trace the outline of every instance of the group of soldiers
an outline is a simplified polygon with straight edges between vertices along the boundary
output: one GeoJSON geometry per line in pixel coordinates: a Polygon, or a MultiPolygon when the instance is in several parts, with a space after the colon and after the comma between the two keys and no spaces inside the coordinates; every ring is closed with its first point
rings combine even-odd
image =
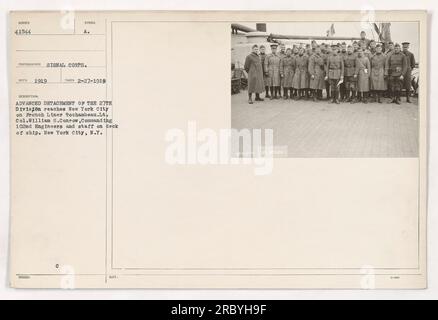
{"type": "Polygon", "coordinates": [[[291,48],[286,48],[285,44],[270,43],[271,53],[266,55],[264,46],[252,45],[252,51],[246,58],[244,68],[248,75],[248,103],[253,104],[253,93],[256,101],[263,101],[260,95],[266,91],[265,98],[274,99],[302,99],[323,100],[323,91],[326,90],[326,99],[332,103],[349,102],[353,103],[358,102],[368,103],[371,98],[376,102],[381,103],[383,96],[391,98],[390,102],[400,104],[402,88],[406,90],[406,101],[410,104],[411,80],[412,70],[415,66],[415,57],[409,50],[409,42],[403,42],[402,47],[397,43],[389,42],[384,53],[382,44],[365,38],[365,33],[361,32],[361,39],[348,46],[345,42],[331,45],[323,43],[319,45],[314,40],[305,46],[299,46],[295,45],[291,48]]]}

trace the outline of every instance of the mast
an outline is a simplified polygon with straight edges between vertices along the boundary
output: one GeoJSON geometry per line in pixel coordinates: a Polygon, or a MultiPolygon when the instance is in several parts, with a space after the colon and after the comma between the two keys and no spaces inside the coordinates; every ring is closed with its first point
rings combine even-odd
{"type": "Polygon", "coordinates": [[[360,37],[352,37],[332,36],[311,36],[291,35],[270,34],[269,37],[271,39],[278,39],[299,40],[328,40],[326,41],[333,40],[360,40],[360,37]]]}
{"type": "Polygon", "coordinates": [[[385,45],[389,42],[391,41],[391,34],[390,29],[391,23],[380,23],[380,26],[377,25],[377,23],[374,23],[374,28],[376,32],[377,32],[379,36],[379,40],[385,44],[385,45]]]}

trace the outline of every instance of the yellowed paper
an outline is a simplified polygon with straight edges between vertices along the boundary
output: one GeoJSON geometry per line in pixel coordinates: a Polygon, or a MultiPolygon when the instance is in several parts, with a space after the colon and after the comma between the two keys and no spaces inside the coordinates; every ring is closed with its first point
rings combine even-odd
{"type": "MultiPolygon", "coordinates": [[[[10,13],[11,159],[11,249],[10,286],[20,288],[356,288],[426,288],[426,282],[427,34],[426,12],[413,11],[374,12],[375,22],[407,23],[416,27],[420,90],[414,104],[396,106],[351,104],[329,105],[324,101],[307,101],[309,115],[298,111],[300,104],[291,100],[287,121],[280,116],[267,121],[269,99],[252,106],[246,103],[246,91],[235,96],[230,93],[230,63],[238,65],[242,60],[231,25],[275,24],[312,23],[340,26],[344,22],[361,23],[365,17],[359,12],[15,12],[10,13]],[[274,151],[262,146],[263,152],[258,155],[229,154],[227,135],[231,129],[249,129],[249,137],[256,141],[255,129],[261,129],[261,139],[266,143],[272,128],[274,151]],[[366,143],[355,143],[350,133],[384,110],[390,110],[370,134],[366,143]],[[346,134],[335,134],[347,114],[353,119],[346,134]],[[309,128],[320,128],[331,123],[325,136],[312,136],[309,128]]],[[[279,100],[272,108],[285,108],[279,100]]]]}

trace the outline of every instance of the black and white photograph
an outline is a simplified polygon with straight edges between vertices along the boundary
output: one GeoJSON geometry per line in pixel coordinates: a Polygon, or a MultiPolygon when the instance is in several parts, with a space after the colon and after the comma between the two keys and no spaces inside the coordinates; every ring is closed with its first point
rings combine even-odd
{"type": "Polygon", "coordinates": [[[394,0],[345,2],[236,1],[181,4],[141,0],[121,6],[113,0],[77,1],[60,0],[55,8],[49,0],[4,1],[0,6],[4,49],[0,56],[5,70],[0,89],[0,164],[0,228],[0,299],[124,299],[169,300],[147,308],[148,315],[157,309],[161,319],[227,318],[277,319],[296,310],[278,300],[337,299],[424,299],[438,296],[436,245],[438,239],[435,198],[438,125],[434,104],[437,84],[434,34],[438,31],[431,0],[406,4],[394,0]]]}
{"type": "Polygon", "coordinates": [[[261,22],[231,24],[231,125],[233,129],[273,129],[274,157],[320,157],[324,158],[349,157],[403,158],[418,157],[419,108],[418,95],[421,89],[419,81],[419,22],[329,22],[290,22],[269,23],[261,22]]]}

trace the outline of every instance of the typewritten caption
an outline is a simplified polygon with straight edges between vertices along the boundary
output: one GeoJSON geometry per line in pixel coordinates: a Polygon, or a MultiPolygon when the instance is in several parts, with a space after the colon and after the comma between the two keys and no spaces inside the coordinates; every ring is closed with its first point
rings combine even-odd
{"type": "Polygon", "coordinates": [[[105,100],[64,100],[60,101],[32,99],[18,99],[15,104],[15,134],[19,136],[99,136],[104,135],[106,129],[117,129],[118,125],[114,123],[111,117],[111,112],[112,102],[105,100]]]}

